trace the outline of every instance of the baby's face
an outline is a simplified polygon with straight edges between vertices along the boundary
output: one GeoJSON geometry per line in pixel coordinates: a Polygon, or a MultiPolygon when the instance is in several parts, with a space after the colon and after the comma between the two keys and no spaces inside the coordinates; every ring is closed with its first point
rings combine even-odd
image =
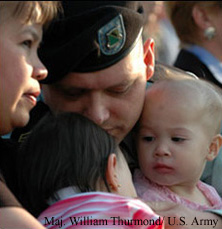
{"type": "Polygon", "coordinates": [[[198,105],[191,101],[185,98],[184,99],[176,97],[174,98],[160,91],[157,93],[147,93],[144,109],[140,121],[140,125],[138,135],[138,158],[141,169],[145,176],[151,180],[161,185],[166,185],[168,186],[186,183],[195,183],[200,177],[205,164],[211,139],[210,139],[207,131],[203,123],[201,114],[197,108],[198,105]]]}

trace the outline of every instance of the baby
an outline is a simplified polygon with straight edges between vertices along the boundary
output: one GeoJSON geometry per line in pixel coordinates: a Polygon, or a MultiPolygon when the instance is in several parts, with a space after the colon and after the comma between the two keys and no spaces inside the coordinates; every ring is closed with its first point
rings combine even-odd
{"type": "Polygon", "coordinates": [[[165,79],[154,83],[147,91],[144,108],[139,123],[137,144],[139,165],[141,170],[136,170],[134,174],[134,183],[139,196],[145,201],[169,201],[179,203],[196,210],[217,209],[222,209],[222,204],[221,199],[214,188],[204,183],[199,180],[207,161],[212,161],[217,156],[219,149],[222,144],[222,137],[220,134],[220,129],[222,117],[222,98],[220,92],[210,84],[202,80],[191,78],[185,79],[165,79]]]}

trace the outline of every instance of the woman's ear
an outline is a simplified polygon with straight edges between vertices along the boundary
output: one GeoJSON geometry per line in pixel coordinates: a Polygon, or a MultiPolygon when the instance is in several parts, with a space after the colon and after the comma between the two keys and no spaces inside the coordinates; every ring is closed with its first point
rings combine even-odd
{"type": "Polygon", "coordinates": [[[144,44],[144,62],[147,68],[146,72],[147,76],[147,80],[149,80],[152,76],[154,72],[155,57],[154,56],[154,40],[150,38],[150,39],[147,40],[144,44]]]}
{"type": "Polygon", "coordinates": [[[112,191],[116,192],[118,190],[118,186],[117,171],[117,159],[115,154],[110,154],[108,160],[106,172],[106,179],[109,186],[111,190],[112,191]]]}
{"type": "Polygon", "coordinates": [[[222,146],[222,137],[219,133],[218,135],[214,136],[212,142],[210,144],[209,151],[206,158],[209,161],[211,161],[215,159],[218,154],[219,151],[221,146],[222,146]]]}
{"type": "Polygon", "coordinates": [[[199,6],[197,3],[193,8],[192,11],[193,20],[194,20],[196,25],[202,30],[204,30],[210,26],[211,26],[208,16],[204,8],[199,6]]]}

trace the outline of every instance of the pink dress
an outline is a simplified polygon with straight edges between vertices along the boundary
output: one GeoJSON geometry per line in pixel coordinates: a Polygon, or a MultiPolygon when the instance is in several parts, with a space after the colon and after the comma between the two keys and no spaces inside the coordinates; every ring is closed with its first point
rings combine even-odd
{"type": "Polygon", "coordinates": [[[89,192],[87,193],[81,193],[70,196],[51,205],[51,206],[41,213],[38,219],[44,226],[51,229],[60,228],[64,229],[73,228],[97,228],[101,229],[106,228],[114,228],[123,229],[127,228],[156,229],[160,229],[164,228],[163,223],[163,219],[157,215],[144,203],[138,199],[128,198],[110,193],[100,192],[89,192]]]}
{"type": "Polygon", "coordinates": [[[199,211],[214,209],[222,209],[222,199],[213,187],[206,184],[200,181],[197,184],[198,189],[203,193],[206,198],[211,204],[211,206],[198,204],[178,195],[165,186],[161,186],[157,184],[152,182],[145,177],[139,169],[136,169],[134,175],[134,183],[138,196],[144,201],[167,201],[176,203],[184,205],[189,208],[196,210],[201,210],[199,211]]]}

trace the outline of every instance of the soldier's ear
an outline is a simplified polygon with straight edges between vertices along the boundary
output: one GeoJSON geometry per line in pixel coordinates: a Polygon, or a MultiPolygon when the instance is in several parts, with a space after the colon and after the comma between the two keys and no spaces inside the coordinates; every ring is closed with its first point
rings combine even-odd
{"type": "Polygon", "coordinates": [[[146,70],[147,80],[149,80],[152,76],[154,72],[155,57],[154,56],[154,40],[150,38],[150,39],[147,40],[144,44],[144,63],[145,63],[147,68],[146,70]]]}

